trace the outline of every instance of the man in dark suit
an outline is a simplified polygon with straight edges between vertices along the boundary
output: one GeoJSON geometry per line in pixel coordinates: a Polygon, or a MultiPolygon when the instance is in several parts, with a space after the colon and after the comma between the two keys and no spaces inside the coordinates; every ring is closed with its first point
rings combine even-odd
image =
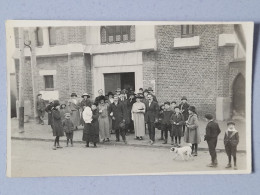
{"type": "Polygon", "coordinates": [[[153,100],[153,96],[150,94],[148,94],[148,100],[149,101],[145,102],[146,111],[145,112],[145,122],[146,122],[148,126],[149,135],[151,142],[151,146],[154,143],[155,139],[155,125],[154,123],[158,122],[159,107],[158,103],[153,100]]]}
{"type": "Polygon", "coordinates": [[[114,96],[114,101],[110,106],[109,110],[110,116],[111,116],[114,123],[114,127],[116,135],[116,140],[117,142],[120,141],[119,134],[121,134],[122,138],[125,143],[128,143],[126,142],[125,133],[125,126],[124,128],[122,124],[125,124],[126,120],[126,111],[123,104],[120,101],[119,103],[119,99],[117,95],[114,96]]]}
{"type": "Polygon", "coordinates": [[[153,102],[154,101],[158,103],[156,96],[154,95],[152,87],[148,87],[147,92],[148,90],[148,94],[151,94],[153,98],[153,102]]]}
{"type": "Polygon", "coordinates": [[[213,115],[209,114],[206,114],[205,117],[207,119],[208,123],[206,127],[206,134],[204,140],[207,141],[208,146],[210,155],[211,155],[211,163],[207,166],[212,167],[216,167],[217,165],[217,160],[216,147],[218,139],[218,135],[219,135],[221,131],[219,127],[218,123],[213,120],[213,115]]]}

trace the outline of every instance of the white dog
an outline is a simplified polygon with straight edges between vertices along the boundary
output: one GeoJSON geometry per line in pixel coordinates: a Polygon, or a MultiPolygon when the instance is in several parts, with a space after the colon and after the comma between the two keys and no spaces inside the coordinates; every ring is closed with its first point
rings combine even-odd
{"type": "Polygon", "coordinates": [[[174,159],[176,159],[179,155],[182,159],[183,160],[189,160],[190,157],[192,157],[191,153],[192,151],[191,146],[192,148],[192,144],[189,143],[187,146],[181,147],[179,148],[173,147],[169,150],[174,153],[175,153],[175,155],[174,159]],[[186,158],[183,157],[186,156],[186,158]]]}

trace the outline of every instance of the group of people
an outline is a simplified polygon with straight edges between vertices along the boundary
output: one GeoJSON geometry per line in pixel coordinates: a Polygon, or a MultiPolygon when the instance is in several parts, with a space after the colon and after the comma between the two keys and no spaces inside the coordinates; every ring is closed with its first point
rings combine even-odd
{"type": "MultiPolygon", "coordinates": [[[[126,133],[135,131],[135,139],[140,140],[144,139],[146,129],[148,129],[150,144],[154,144],[155,140],[155,129],[161,130],[161,138],[164,144],[168,144],[168,134],[170,134],[171,144],[177,147],[181,147],[181,138],[184,137],[184,142],[192,144],[192,155],[197,156],[198,145],[201,141],[199,129],[198,118],[195,107],[189,105],[185,96],[182,97],[179,105],[176,101],[168,101],[159,106],[157,99],[153,92],[152,88],[149,87],[146,91],[141,88],[136,95],[132,89],[126,90],[117,89],[114,94],[111,92],[104,96],[102,88],[98,91],[98,95],[93,103],[90,99],[90,95],[84,92],[82,99],[79,103],[76,93],[72,93],[70,98],[67,104],[61,103],[57,100],[51,100],[47,107],[41,98],[41,94],[38,95],[37,105],[38,119],[39,123],[43,125],[43,118],[45,110],[48,114],[48,124],[52,127],[55,138],[53,149],[61,148],[59,141],[59,137],[64,136],[64,131],[67,138],[67,147],[69,143],[73,146],[73,131],[77,129],[79,125],[84,125],[82,140],[86,142],[86,148],[91,142],[96,148],[98,142],[109,142],[113,131],[116,136],[116,142],[120,142],[120,134],[124,143],[126,144],[126,133]]],[[[214,120],[212,114],[206,114],[205,117],[208,121],[206,129],[205,141],[207,141],[211,158],[210,167],[216,167],[217,163],[216,146],[220,129],[218,125],[214,120]]],[[[235,129],[235,122],[228,122],[228,129],[225,134],[224,142],[229,161],[227,168],[231,168],[231,156],[233,156],[234,164],[234,168],[236,168],[236,148],[239,141],[238,133],[235,129]]]]}

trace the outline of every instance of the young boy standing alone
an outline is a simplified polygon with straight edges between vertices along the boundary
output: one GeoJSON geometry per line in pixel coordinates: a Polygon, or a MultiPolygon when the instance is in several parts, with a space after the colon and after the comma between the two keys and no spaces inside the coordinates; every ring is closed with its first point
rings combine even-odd
{"type": "Polygon", "coordinates": [[[231,168],[231,156],[233,156],[234,166],[235,171],[237,169],[236,160],[237,160],[236,158],[237,146],[239,142],[239,136],[238,132],[235,128],[235,123],[232,121],[227,123],[228,128],[225,133],[224,140],[225,149],[228,157],[228,163],[226,167],[227,168],[231,168]]]}
{"type": "Polygon", "coordinates": [[[211,155],[211,163],[207,166],[210,167],[217,167],[217,160],[216,147],[218,139],[218,135],[219,135],[221,131],[219,127],[218,123],[213,120],[213,115],[209,114],[206,114],[205,117],[208,122],[207,126],[206,127],[206,134],[204,140],[207,141],[208,146],[210,155],[211,155]]]}

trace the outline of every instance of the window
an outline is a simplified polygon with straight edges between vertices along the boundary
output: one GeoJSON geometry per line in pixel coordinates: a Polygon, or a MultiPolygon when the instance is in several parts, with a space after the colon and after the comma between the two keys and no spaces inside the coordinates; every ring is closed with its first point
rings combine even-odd
{"type": "Polygon", "coordinates": [[[135,26],[105,26],[101,27],[101,43],[109,43],[120,42],[124,42],[135,41],[135,26]]]}
{"type": "Polygon", "coordinates": [[[194,36],[194,25],[181,25],[181,36],[184,37],[190,37],[194,36]]]}
{"type": "Polygon", "coordinates": [[[44,78],[45,86],[45,90],[54,90],[54,82],[53,75],[45,75],[44,78]]]}
{"type": "Polygon", "coordinates": [[[56,29],[52,27],[50,27],[48,28],[49,38],[49,44],[52,45],[56,45],[56,29]]]}
{"type": "Polygon", "coordinates": [[[42,46],[43,44],[43,33],[41,28],[37,27],[36,30],[36,42],[37,46],[42,46]]]}

